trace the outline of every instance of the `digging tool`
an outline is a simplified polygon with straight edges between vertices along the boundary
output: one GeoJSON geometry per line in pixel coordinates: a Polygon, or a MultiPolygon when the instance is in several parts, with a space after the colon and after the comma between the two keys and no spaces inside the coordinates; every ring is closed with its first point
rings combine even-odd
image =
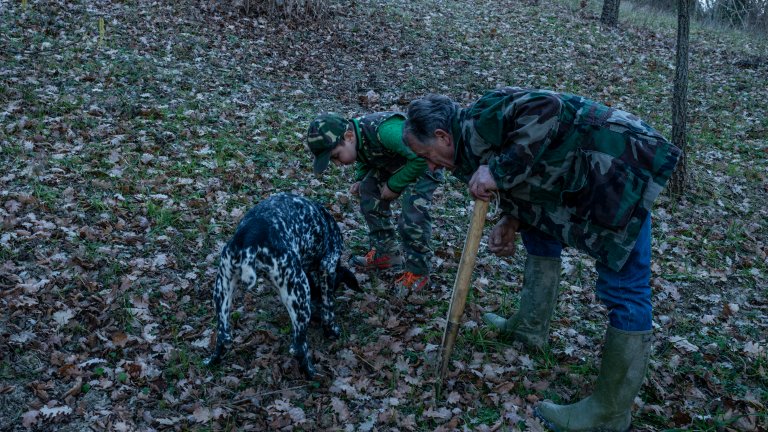
{"type": "Polygon", "coordinates": [[[457,336],[460,320],[466,305],[466,299],[469,291],[472,273],[475,263],[489,202],[476,199],[469,229],[462,253],[454,285],[445,331],[443,337],[441,349],[441,361],[440,380],[445,377],[451,354],[457,336]]]}

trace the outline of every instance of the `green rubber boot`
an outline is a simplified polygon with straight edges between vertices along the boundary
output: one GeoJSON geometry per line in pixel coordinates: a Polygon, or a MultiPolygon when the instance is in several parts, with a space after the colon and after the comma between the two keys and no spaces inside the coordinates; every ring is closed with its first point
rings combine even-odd
{"type": "Polygon", "coordinates": [[[528,254],[526,262],[523,285],[520,297],[520,307],[518,313],[508,319],[492,313],[485,313],[483,318],[486,323],[507,335],[531,347],[542,348],[547,344],[550,323],[557,301],[561,269],[561,259],[557,258],[537,256],[528,254]]]}
{"type": "Polygon", "coordinates": [[[609,326],[606,335],[600,372],[592,395],[576,403],[568,405],[559,405],[549,402],[543,402],[536,407],[535,412],[550,429],[562,432],[569,431],[573,432],[582,431],[623,432],[629,430],[631,423],[631,409],[645,376],[651,348],[652,331],[625,331],[609,326]]]}

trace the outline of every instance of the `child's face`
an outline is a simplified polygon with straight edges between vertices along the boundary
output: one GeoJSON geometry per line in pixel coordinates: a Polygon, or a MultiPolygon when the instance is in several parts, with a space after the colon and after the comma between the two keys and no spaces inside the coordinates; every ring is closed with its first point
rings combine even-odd
{"type": "Polygon", "coordinates": [[[356,158],[356,144],[355,133],[352,131],[347,131],[341,141],[331,152],[331,161],[338,166],[341,165],[349,165],[355,162],[356,158]]]}

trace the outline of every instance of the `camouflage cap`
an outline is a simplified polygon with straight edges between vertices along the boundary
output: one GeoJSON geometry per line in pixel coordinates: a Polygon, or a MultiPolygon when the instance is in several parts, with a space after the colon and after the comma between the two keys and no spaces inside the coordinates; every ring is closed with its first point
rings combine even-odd
{"type": "Polygon", "coordinates": [[[349,121],[345,118],[335,113],[325,113],[314,119],[310,124],[307,134],[307,145],[309,149],[315,156],[314,165],[314,170],[315,174],[319,174],[323,172],[329,164],[331,151],[335,148],[342,138],[348,126],[349,121]]]}

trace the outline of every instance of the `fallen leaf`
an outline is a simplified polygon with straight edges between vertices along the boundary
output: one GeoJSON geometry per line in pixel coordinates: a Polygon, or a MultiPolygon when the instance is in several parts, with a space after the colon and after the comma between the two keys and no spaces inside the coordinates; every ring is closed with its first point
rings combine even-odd
{"type": "Polygon", "coordinates": [[[344,422],[348,419],[350,414],[347,406],[345,402],[340,399],[336,397],[332,397],[331,402],[332,407],[337,414],[338,414],[338,418],[340,422],[344,422]]]}
{"type": "Polygon", "coordinates": [[[758,356],[764,349],[763,348],[760,344],[761,343],[757,343],[750,341],[749,341],[745,343],[744,352],[754,357],[758,356]]]}
{"type": "Polygon", "coordinates": [[[201,423],[205,423],[211,421],[211,412],[207,407],[199,406],[193,411],[193,416],[196,422],[201,423]]]}
{"type": "Polygon", "coordinates": [[[21,331],[23,332],[12,334],[9,338],[11,342],[22,344],[31,340],[35,338],[36,334],[28,331],[21,331]]]}
{"type": "Polygon", "coordinates": [[[461,395],[456,391],[454,391],[450,393],[446,399],[447,402],[454,404],[456,404],[462,400],[461,395]]]}
{"type": "Polygon", "coordinates": [[[115,346],[120,347],[125,347],[128,340],[128,336],[124,333],[122,332],[118,332],[112,335],[112,341],[115,346]]]}
{"type": "Polygon", "coordinates": [[[129,424],[125,422],[120,421],[113,424],[113,429],[118,432],[127,432],[133,430],[129,424]]]}
{"type": "Polygon", "coordinates": [[[723,307],[722,315],[725,317],[729,317],[735,315],[739,310],[739,305],[735,303],[726,303],[723,307]]]}
{"type": "Polygon", "coordinates": [[[46,418],[54,418],[60,415],[64,416],[72,413],[72,409],[67,406],[63,406],[49,407],[45,406],[39,410],[41,415],[46,418]]]}
{"type": "Polygon", "coordinates": [[[33,294],[37,293],[51,281],[48,279],[41,279],[41,280],[30,282],[28,282],[18,285],[22,287],[27,294],[33,294]]]}
{"type": "Polygon", "coordinates": [[[67,324],[71,318],[72,318],[76,315],[70,308],[60,311],[54,313],[53,316],[54,321],[58,324],[58,327],[61,327],[67,324]]]}
{"type": "Polygon", "coordinates": [[[184,419],[181,417],[171,417],[169,418],[161,418],[154,420],[161,425],[166,426],[171,426],[175,425],[184,419]]]}
{"type": "Polygon", "coordinates": [[[154,342],[157,338],[158,337],[153,334],[154,329],[160,326],[159,325],[158,323],[150,323],[152,324],[148,324],[143,327],[142,336],[146,341],[151,342],[149,343],[154,342]]]}
{"type": "Polygon", "coordinates": [[[676,348],[686,353],[691,352],[695,352],[699,351],[699,348],[693,344],[689,342],[686,338],[677,336],[673,336],[669,338],[670,342],[674,344],[676,348]]]}
{"type": "Polygon", "coordinates": [[[27,412],[22,415],[22,425],[27,428],[31,428],[33,426],[37,423],[37,418],[39,414],[39,410],[32,410],[27,412]]]}
{"type": "Polygon", "coordinates": [[[434,418],[442,420],[448,420],[453,416],[451,410],[445,407],[441,407],[436,410],[433,408],[429,408],[428,410],[424,411],[422,415],[425,417],[434,418]]]}

